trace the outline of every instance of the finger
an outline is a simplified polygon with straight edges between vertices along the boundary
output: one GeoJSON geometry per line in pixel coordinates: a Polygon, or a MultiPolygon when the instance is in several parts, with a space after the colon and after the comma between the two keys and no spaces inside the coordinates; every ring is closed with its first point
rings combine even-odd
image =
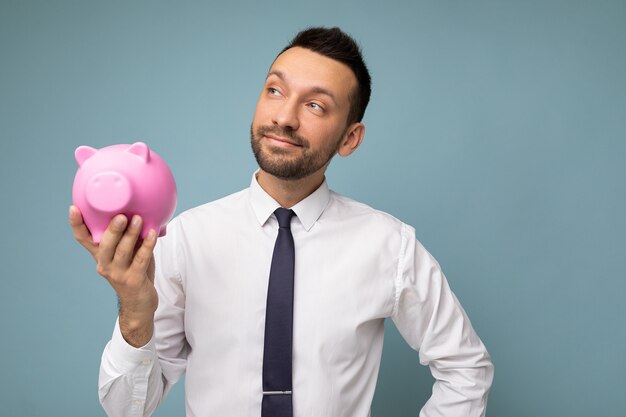
{"type": "Polygon", "coordinates": [[[149,263],[147,271],[147,275],[149,280],[154,284],[155,272],[155,261],[154,256],[152,256],[149,263]]]}
{"type": "Polygon", "coordinates": [[[131,263],[133,256],[138,245],[138,238],[141,231],[142,224],[142,220],[140,216],[134,214],[126,231],[122,236],[115,250],[115,253],[113,259],[113,263],[121,266],[126,267],[131,263]]]}
{"type": "Polygon", "coordinates": [[[142,274],[146,273],[153,262],[153,251],[156,245],[157,238],[155,230],[151,229],[139,248],[135,254],[135,255],[129,269],[135,273],[142,274]]]}
{"type": "Polygon", "coordinates": [[[109,225],[103,234],[100,240],[98,254],[98,262],[104,265],[111,262],[115,254],[116,249],[126,229],[128,221],[125,215],[121,214],[114,216],[109,225]]]}
{"type": "Polygon", "coordinates": [[[84,247],[94,256],[98,249],[98,245],[94,243],[91,234],[85,224],[83,220],[82,215],[78,207],[71,205],[69,209],[69,223],[72,229],[73,234],[75,239],[84,247]]]}

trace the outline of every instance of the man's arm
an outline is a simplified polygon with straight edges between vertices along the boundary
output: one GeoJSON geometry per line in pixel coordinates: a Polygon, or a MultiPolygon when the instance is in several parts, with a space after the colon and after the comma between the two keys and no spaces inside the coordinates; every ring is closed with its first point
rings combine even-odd
{"type": "Polygon", "coordinates": [[[177,228],[174,221],[168,225],[168,234],[159,240],[154,252],[156,261],[155,276],[155,286],[159,299],[159,305],[155,313],[153,338],[144,346],[136,348],[128,344],[121,333],[118,319],[111,339],[103,352],[100,369],[99,388],[100,401],[109,416],[150,416],[172,386],[178,381],[185,371],[188,348],[185,335],[184,322],[185,295],[178,262],[179,256],[177,249],[177,228]]]}
{"type": "Polygon", "coordinates": [[[400,333],[411,347],[419,352],[420,363],[429,366],[436,381],[433,387],[433,394],[420,413],[420,417],[459,416],[474,417],[485,416],[488,393],[493,377],[493,366],[488,352],[472,327],[468,318],[457,299],[450,289],[446,279],[436,261],[414,237],[411,230],[405,230],[403,257],[404,261],[396,281],[396,303],[392,318],[400,333]]]}
{"type": "Polygon", "coordinates": [[[152,338],[154,316],[158,303],[158,298],[154,283],[155,266],[153,252],[156,242],[156,233],[153,229],[141,243],[138,240],[142,225],[142,219],[138,216],[133,216],[129,226],[126,216],[118,215],[114,217],[98,244],[93,243],[91,236],[77,207],[71,205],[69,219],[75,238],[93,257],[96,262],[97,272],[106,279],[113,288],[118,296],[120,307],[119,323],[123,337],[131,346],[138,347],[145,345],[152,338]]]}
{"type": "Polygon", "coordinates": [[[125,216],[116,216],[103,235],[99,244],[94,244],[78,209],[72,205],[69,215],[69,221],[77,241],[90,252],[97,264],[97,271],[111,284],[119,299],[120,309],[112,339],[107,345],[102,356],[99,381],[99,396],[102,404],[109,416],[146,416],[152,413],[170,385],[164,377],[153,338],[155,312],[159,303],[159,297],[154,283],[155,273],[155,264],[153,252],[156,244],[156,233],[152,230],[145,240],[139,243],[139,234],[141,230],[141,218],[134,216],[129,225],[125,216]]]}

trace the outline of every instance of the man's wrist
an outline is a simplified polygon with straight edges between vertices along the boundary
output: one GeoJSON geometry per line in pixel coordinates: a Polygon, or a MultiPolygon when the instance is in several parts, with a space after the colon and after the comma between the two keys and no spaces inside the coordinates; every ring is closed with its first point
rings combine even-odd
{"type": "Polygon", "coordinates": [[[103,362],[110,370],[110,374],[135,374],[145,369],[147,365],[151,365],[157,358],[154,343],[154,338],[144,345],[140,347],[135,347],[129,344],[124,338],[120,330],[119,317],[116,321],[114,330],[110,341],[105,348],[105,356],[103,356],[103,362]]]}
{"type": "Polygon", "coordinates": [[[132,346],[138,348],[147,344],[150,340],[152,338],[154,326],[154,314],[147,314],[143,313],[135,314],[127,312],[121,307],[119,315],[119,324],[121,333],[126,342],[132,346]]]}

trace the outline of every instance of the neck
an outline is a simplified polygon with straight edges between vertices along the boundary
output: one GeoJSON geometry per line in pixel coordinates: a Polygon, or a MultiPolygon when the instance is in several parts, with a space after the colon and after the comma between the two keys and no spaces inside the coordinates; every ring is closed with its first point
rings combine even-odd
{"type": "Polygon", "coordinates": [[[313,193],[324,181],[324,168],[311,175],[301,179],[295,180],[287,180],[276,177],[260,169],[257,175],[257,180],[262,189],[266,192],[284,208],[290,208],[298,203],[313,193]]]}

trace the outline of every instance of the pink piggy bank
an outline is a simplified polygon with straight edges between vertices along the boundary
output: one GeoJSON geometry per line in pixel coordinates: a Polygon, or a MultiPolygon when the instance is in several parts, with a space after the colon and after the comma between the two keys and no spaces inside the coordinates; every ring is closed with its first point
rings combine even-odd
{"type": "Polygon", "coordinates": [[[118,214],[124,214],[130,220],[135,213],[143,218],[142,238],[146,237],[150,229],[154,229],[162,237],[166,232],[166,225],[174,213],[177,200],[176,186],[172,173],[164,161],[143,142],[137,142],[131,145],[119,144],[97,149],[87,146],[80,146],[75,151],[75,158],[79,167],[74,180],[73,189],[73,202],[80,210],[86,225],[90,231],[94,242],[98,244],[112,217],[118,214]]]}

